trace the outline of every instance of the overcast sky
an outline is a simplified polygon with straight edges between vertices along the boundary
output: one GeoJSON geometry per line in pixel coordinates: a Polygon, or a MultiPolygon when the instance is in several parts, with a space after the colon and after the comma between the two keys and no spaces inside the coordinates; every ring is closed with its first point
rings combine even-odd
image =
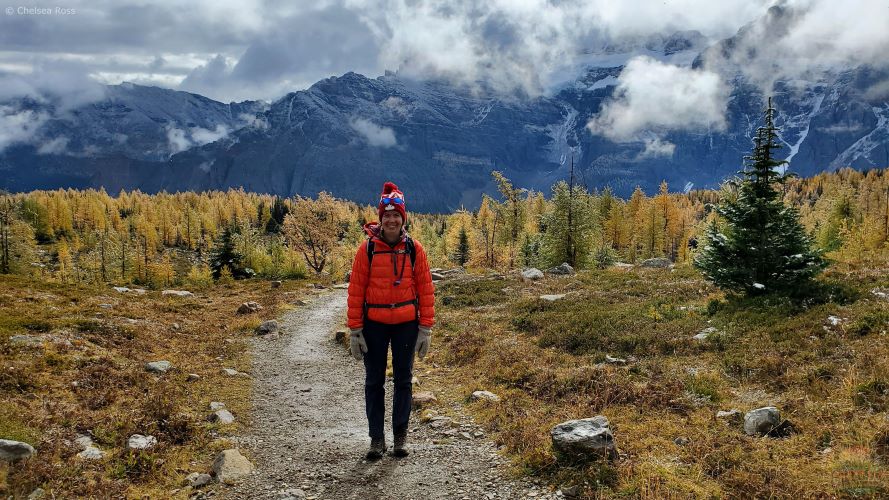
{"type": "Polygon", "coordinates": [[[288,92],[303,89],[323,78],[353,70],[373,78],[388,69],[414,74],[437,74],[458,78],[494,80],[499,86],[541,90],[540,83],[557,65],[604,39],[694,28],[715,39],[733,34],[741,25],[763,14],[771,2],[763,0],[694,1],[532,0],[389,0],[235,1],[217,0],[167,1],[95,0],[37,4],[5,0],[0,18],[0,75],[5,75],[0,98],[31,89],[53,90],[89,86],[89,82],[114,83],[128,81],[196,92],[221,101],[252,99],[274,100],[288,92]],[[43,7],[47,11],[28,11],[21,8],[43,7]]]}
{"type": "MultiPolygon", "coordinates": [[[[589,132],[615,140],[645,142],[646,154],[671,155],[674,147],[663,140],[665,131],[680,129],[724,129],[730,79],[739,71],[768,94],[774,81],[815,81],[841,67],[869,64],[881,70],[889,67],[889,0],[637,0],[622,2],[611,0],[236,0],[145,1],[111,0],[35,5],[7,1],[0,16],[0,102],[16,96],[53,97],[60,112],[104,97],[101,85],[131,82],[194,92],[225,102],[258,99],[272,101],[287,93],[306,88],[321,79],[351,71],[374,77],[389,69],[408,76],[445,78],[472,85],[480,81],[499,91],[520,90],[531,96],[547,92],[552,81],[577,76],[565,71],[587,51],[656,34],[667,35],[680,30],[696,30],[712,41],[735,35],[742,26],[749,25],[727,59],[708,57],[706,68],[679,65],[643,55],[628,60],[617,80],[614,94],[588,123],[589,132]],[[777,3],[786,7],[779,23],[769,25],[767,11],[777,3]]],[[[42,122],[33,113],[0,104],[0,145],[29,140],[42,122]]],[[[389,148],[396,139],[359,116],[351,124],[356,130],[374,133],[374,144],[389,148]]],[[[865,93],[875,103],[889,101],[889,80],[876,84],[865,93]]]]}

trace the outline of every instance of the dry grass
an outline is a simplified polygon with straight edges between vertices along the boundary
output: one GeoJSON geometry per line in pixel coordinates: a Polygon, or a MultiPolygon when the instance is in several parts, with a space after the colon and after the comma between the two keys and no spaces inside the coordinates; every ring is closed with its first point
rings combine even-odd
{"type": "Polygon", "coordinates": [[[291,301],[305,295],[304,282],[292,281],[275,290],[263,281],[238,282],[196,292],[193,298],[164,297],[154,290],[144,295],[120,294],[111,289],[30,281],[13,277],[0,277],[0,395],[0,437],[25,441],[37,448],[37,455],[20,463],[0,465],[0,495],[25,496],[38,487],[57,497],[169,497],[190,471],[207,471],[215,453],[226,446],[225,436],[236,433],[241,426],[249,424],[250,378],[222,375],[223,366],[250,373],[251,361],[245,340],[261,320],[273,318],[291,301]],[[72,442],[77,434],[89,434],[107,457],[98,461],[83,461],[75,455],[81,450],[72,442]],[[222,401],[238,420],[225,427],[207,422],[210,401],[222,401]],[[146,452],[130,452],[125,445],[129,436],[135,433],[155,435],[159,444],[146,452]],[[160,377],[146,372],[144,363],[163,359],[172,362],[173,369],[160,377]],[[251,300],[261,303],[265,310],[253,315],[236,315],[239,303],[251,300]],[[41,338],[39,345],[12,344],[10,336],[29,335],[41,338]],[[187,382],[190,373],[199,374],[200,380],[187,382]]]}
{"type": "Polygon", "coordinates": [[[889,494],[889,407],[888,303],[877,300],[868,290],[889,284],[887,275],[828,274],[820,296],[795,302],[772,299],[728,300],[689,269],[671,272],[656,270],[584,272],[576,276],[525,283],[515,279],[447,283],[437,290],[439,320],[431,356],[418,370],[426,370],[425,384],[442,392],[443,400],[463,400],[513,459],[517,472],[544,477],[553,487],[580,484],[586,498],[869,498],[889,494]],[[561,463],[551,450],[549,429],[563,420],[590,417],[599,414],[609,417],[621,456],[615,462],[561,463]],[[785,438],[755,438],[744,435],[740,425],[715,418],[716,411],[736,408],[742,411],[775,404],[799,431],[785,438]],[[483,388],[503,396],[502,402],[468,403],[468,394],[483,388]],[[691,337],[708,325],[720,332],[702,343],[691,337]],[[536,298],[545,293],[568,293],[564,299],[549,303],[536,298]],[[626,365],[604,363],[605,355],[628,359],[626,365]],[[844,319],[835,326],[827,319],[831,314],[844,319]],[[679,436],[688,440],[685,445],[674,442],[679,436]],[[470,292],[476,297],[457,297],[470,292]]]}

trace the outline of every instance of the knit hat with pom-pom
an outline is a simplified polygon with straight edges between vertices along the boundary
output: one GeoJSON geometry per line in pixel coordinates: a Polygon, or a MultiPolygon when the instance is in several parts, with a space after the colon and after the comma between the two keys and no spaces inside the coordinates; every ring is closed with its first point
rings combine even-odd
{"type": "Polygon", "coordinates": [[[393,210],[397,211],[402,217],[404,224],[407,220],[404,199],[404,194],[398,189],[397,185],[391,182],[386,182],[383,187],[383,189],[378,206],[378,214],[381,221],[384,213],[393,210]]]}

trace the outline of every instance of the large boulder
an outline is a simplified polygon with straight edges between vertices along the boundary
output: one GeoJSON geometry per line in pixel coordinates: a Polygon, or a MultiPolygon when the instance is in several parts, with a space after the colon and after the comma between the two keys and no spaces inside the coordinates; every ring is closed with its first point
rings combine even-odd
{"type": "Polygon", "coordinates": [[[593,455],[612,457],[616,454],[614,439],[608,420],[605,416],[598,415],[590,418],[566,421],[554,426],[551,430],[552,444],[555,450],[569,457],[576,458],[583,458],[593,455]]]}
{"type": "Polygon", "coordinates": [[[236,449],[228,449],[219,453],[216,457],[211,467],[212,473],[220,483],[229,484],[233,484],[249,475],[254,469],[253,464],[236,449]]]}
{"type": "Polygon", "coordinates": [[[254,301],[250,301],[244,303],[240,305],[237,311],[238,314],[249,314],[257,312],[263,309],[261,305],[254,301]]]}
{"type": "Polygon", "coordinates": [[[278,322],[275,320],[266,320],[261,325],[256,328],[256,335],[273,335],[279,332],[278,322]]]}
{"type": "Polygon", "coordinates": [[[30,457],[35,453],[35,449],[28,443],[11,440],[0,439],[0,460],[10,461],[15,461],[30,457]]]}
{"type": "Polygon", "coordinates": [[[566,262],[564,262],[558,266],[548,269],[547,273],[554,275],[570,275],[575,273],[574,268],[566,262]]]}
{"type": "Polygon", "coordinates": [[[521,275],[523,279],[531,281],[542,279],[545,275],[538,269],[534,268],[530,268],[522,271],[521,275]]]}
{"type": "Polygon", "coordinates": [[[162,296],[166,296],[189,297],[193,297],[194,295],[191,291],[177,290],[162,290],[162,296]]]}
{"type": "Polygon", "coordinates": [[[145,369],[150,372],[164,374],[172,368],[172,364],[166,360],[161,360],[159,361],[149,362],[145,364],[145,369]]]}
{"type": "Polygon", "coordinates": [[[479,390],[473,392],[470,397],[470,401],[486,400],[494,402],[497,402],[501,400],[499,396],[489,391],[483,390],[479,390]]]}
{"type": "Polygon", "coordinates": [[[673,264],[669,259],[662,257],[647,259],[640,263],[640,267],[647,268],[668,268],[673,264]]]}
{"type": "Polygon", "coordinates": [[[144,449],[148,449],[153,447],[157,444],[157,440],[154,436],[146,435],[135,434],[130,436],[128,440],[128,448],[136,450],[144,449]]]}
{"type": "Polygon", "coordinates": [[[418,408],[424,406],[428,404],[436,403],[437,399],[432,392],[416,392],[412,394],[412,403],[413,407],[418,408]]]}
{"type": "Polygon", "coordinates": [[[769,406],[752,410],[746,413],[744,417],[744,432],[748,435],[767,435],[781,423],[780,413],[777,407],[769,406]]]}

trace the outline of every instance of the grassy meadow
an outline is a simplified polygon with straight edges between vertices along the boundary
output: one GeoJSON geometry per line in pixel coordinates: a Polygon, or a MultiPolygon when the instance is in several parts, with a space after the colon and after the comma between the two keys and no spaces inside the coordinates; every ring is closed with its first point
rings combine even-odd
{"type": "Polygon", "coordinates": [[[542,477],[554,487],[580,485],[586,498],[869,498],[889,496],[889,303],[872,292],[889,291],[889,274],[885,269],[868,272],[829,272],[819,280],[821,288],[814,296],[793,301],[766,297],[749,299],[727,298],[690,269],[611,269],[524,283],[517,275],[468,278],[447,283],[437,289],[439,319],[430,361],[435,385],[466,404],[514,460],[517,473],[542,477]],[[599,415],[609,418],[619,452],[619,460],[566,463],[553,455],[549,430],[559,422],[599,415]],[[742,429],[743,412],[773,404],[796,430],[786,437],[748,437],[742,429]],[[473,390],[489,390],[501,396],[501,402],[468,402],[473,390]],[[739,418],[716,418],[718,410],[740,409],[739,418]],[[708,326],[717,329],[705,341],[692,338],[708,326]],[[565,294],[564,298],[551,302],[538,298],[543,294],[565,294]],[[626,361],[607,362],[606,355],[626,361]]]}
{"type": "Polygon", "coordinates": [[[221,370],[228,367],[250,375],[251,359],[246,340],[262,320],[276,317],[309,292],[303,280],[287,281],[279,288],[271,288],[268,281],[246,280],[195,291],[193,297],[162,296],[159,290],[141,294],[115,292],[111,287],[54,283],[13,276],[0,276],[0,413],[0,437],[28,442],[39,451],[32,458],[12,464],[0,461],[0,494],[26,498],[38,486],[53,498],[169,498],[190,472],[208,470],[216,452],[229,447],[226,439],[250,423],[250,376],[228,376],[221,370]],[[76,457],[81,450],[73,441],[78,434],[90,435],[96,446],[107,454],[100,460],[86,460],[76,457]],[[233,424],[224,425],[207,421],[210,401],[222,401],[237,419],[233,424]],[[126,442],[132,434],[154,435],[159,445],[145,451],[130,451],[126,442]],[[161,376],[147,372],[144,363],[168,359],[174,368],[161,376]],[[263,311],[245,315],[235,314],[240,303],[253,300],[265,307],[263,311]],[[15,335],[39,339],[35,343],[12,341],[15,335]],[[190,382],[188,374],[197,374],[200,378],[190,382]]]}

